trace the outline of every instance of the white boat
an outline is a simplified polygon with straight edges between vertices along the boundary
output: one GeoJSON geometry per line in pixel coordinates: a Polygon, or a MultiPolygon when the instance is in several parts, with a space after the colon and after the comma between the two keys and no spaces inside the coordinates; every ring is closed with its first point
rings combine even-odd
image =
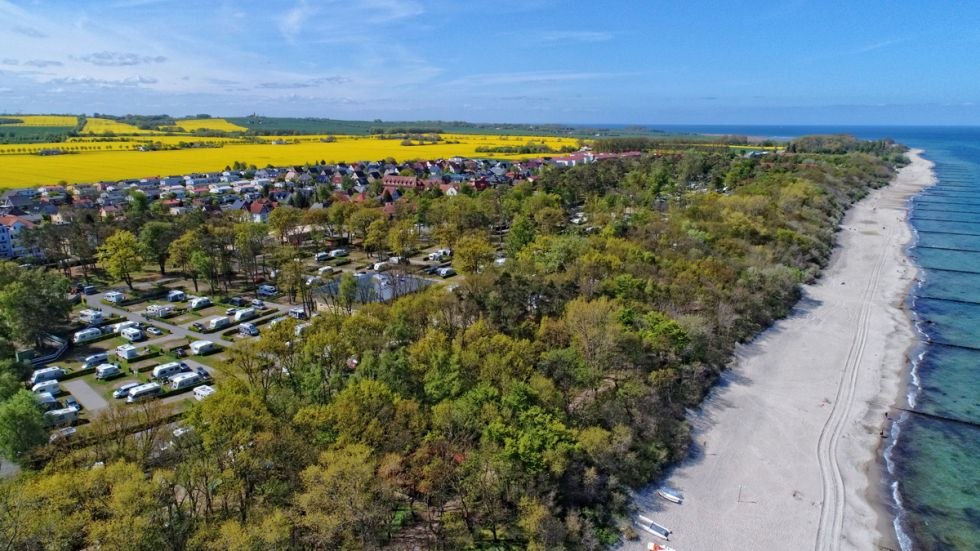
{"type": "Polygon", "coordinates": [[[666,500],[679,504],[683,503],[683,497],[681,493],[675,490],[668,488],[664,487],[659,489],[656,491],[657,495],[666,500]]]}
{"type": "Polygon", "coordinates": [[[666,540],[669,539],[670,530],[663,526],[642,515],[638,515],[636,523],[639,527],[649,533],[666,540]]]}

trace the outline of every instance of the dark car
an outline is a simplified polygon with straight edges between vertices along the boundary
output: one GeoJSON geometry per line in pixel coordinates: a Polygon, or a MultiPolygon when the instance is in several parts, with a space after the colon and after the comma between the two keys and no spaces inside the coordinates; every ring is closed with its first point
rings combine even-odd
{"type": "Polygon", "coordinates": [[[241,307],[246,305],[246,301],[244,298],[236,296],[236,297],[229,298],[227,302],[232,305],[237,307],[241,307]]]}
{"type": "Polygon", "coordinates": [[[65,407],[72,407],[78,410],[82,410],[82,407],[74,396],[69,396],[64,399],[64,403],[65,407]]]}
{"type": "Polygon", "coordinates": [[[198,367],[193,370],[201,377],[202,380],[206,382],[211,380],[211,375],[204,367],[198,367]]]}
{"type": "Polygon", "coordinates": [[[193,322],[195,323],[190,324],[189,328],[194,331],[203,331],[204,328],[202,324],[198,322],[193,322]]]}
{"type": "Polygon", "coordinates": [[[179,357],[184,357],[186,356],[186,352],[184,348],[178,348],[174,350],[174,352],[175,356],[181,358],[179,357]]]}

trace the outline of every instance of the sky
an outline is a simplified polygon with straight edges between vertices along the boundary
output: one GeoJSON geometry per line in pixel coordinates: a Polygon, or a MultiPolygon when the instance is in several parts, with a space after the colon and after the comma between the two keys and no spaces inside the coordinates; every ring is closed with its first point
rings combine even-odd
{"type": "Polygon", "coordinates": [[[236,1],[124,0],[0,1],[0,113],[84,113],[242,116],[250,114],[358,119],[605,124],[847,124],[980,125],[980,2],[853,2],[784,0],[777,2],[485,0],[296,0],[236,1]]]}

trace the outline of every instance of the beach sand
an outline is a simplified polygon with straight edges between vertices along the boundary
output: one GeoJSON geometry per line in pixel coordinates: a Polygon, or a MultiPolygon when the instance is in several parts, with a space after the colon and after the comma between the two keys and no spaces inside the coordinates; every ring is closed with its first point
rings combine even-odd
{"type": "MultiPolygon", "coordinates": [[[[690,416],[694,441],[691,457],[673,471],[665,484],[684,493],[684,504],[677,505],[656,497],[654,486],[637,494],[636,504],[639,512],[672,530],[669,544],[679,551],[743,549],[783,551],[790,550],[876,549],[878,545],[898,549],[878,474],[882,429],[888,434],[885,415],[905,391],[906,352],[915,341],[914,329],[902,305],[916,270],[904,253],[912,234],[906,222],[908,198],[934,181],[930,163],[911,151],[912,163],[901,170],[891,185],[875,191],[851,208],[843,220],[834,255],[819,281],[808,286],[793,313],[738,350],[733,365],[697,412],[690,416]]],[[[639,530],[641,541],[625,543],[622,549],[639,550],[655,539],[639,530]]]]}

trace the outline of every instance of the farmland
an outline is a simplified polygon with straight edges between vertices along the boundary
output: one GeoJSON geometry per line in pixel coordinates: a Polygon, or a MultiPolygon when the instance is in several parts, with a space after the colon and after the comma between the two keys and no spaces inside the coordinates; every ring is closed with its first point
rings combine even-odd
{"type": "Polygon", "coordinates": [[[3,115],[2,118],[9,118],[18,119],[22,122],[10,123],[9,126],[53,127],[74,127],[78,121],[77,117],[73,115],[3,115]]]}
{"type": "Polygon", "coordinates": [[[211,130],[223,132],[243,132],[248,130],[247,128],[234,124],[224,119],[216,118],[209,118],[205,119],[185,119],[176,121],[176,126],[182,129],[186,132],[194,132],[198,130],[211,130]]]}
{"type": "Polygon", "coordinates": [[[87,118],[86,123],[82,130],[81,134],[146,134],[152,132],[147,130],[143,130],[135,126],[110,119],[98,118],[87,118]]]}
{"type": "Polygon", "coordinates": [[[456,156],[485,157],[511,159],[538,155],[510,155],[476,152],[477,147],[493,147],[523,144],[530,140],[541,141],[554,149],[578,145],[578,140],[570,138],[540,137],[536,138],[481,135],[443,135],[445,142],[423,145],[402,145],[402,141],[361,136],[338,136],[334,142],[324,142],[317,136],[298,136],[285,141],[299,140],[299,143],[275,144],[271,138],[255,144],[228,139],[206,139],[222,146],[155,151],[135,151],[132,147],[148,140],[185,140],[191,137],[169,136],[134,137],[114,142],[75,141],[57,144],[31,144],[30,149],[49,147],[56,148],[89,147],[70,154],[45,156],[16,151],[25,149],[23,145],[0,146],[5,171],[0,184],[2,188],[28,187],[61,182],[88,182],[219,170],[238,161],[259,166],[298,164],[323,160],[345,162],[392,157],[399,160],[441,158],[456,156]]]}

